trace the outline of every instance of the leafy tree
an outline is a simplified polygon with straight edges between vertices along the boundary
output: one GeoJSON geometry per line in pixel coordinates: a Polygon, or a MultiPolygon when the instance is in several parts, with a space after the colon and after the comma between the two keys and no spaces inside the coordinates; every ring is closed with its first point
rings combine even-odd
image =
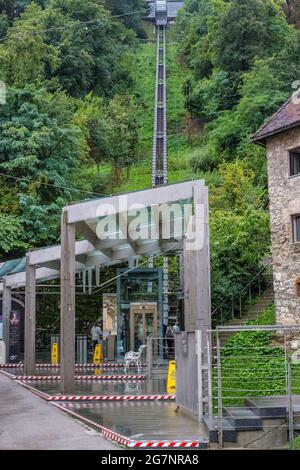
{"type": "Polygon", "coordinates": [[[257,57],[266,57],[279,50],[289,30],[283,15],[280,10],[272,0],[231,0],[228,7],[218,23],[214,23],[214,38],[213,40],[216,57],[216,65],[229,72],[245,72],[249,69],[257,57]]]}
{"type": "Polygon", "coordinates": [[[80,159],[84,158],[86,149],[84,137],[79,126],[74,124],[73,120],[75,105],[62,91],[51,94],[42,89],[36,90],[32,84],[22,89],[9,89],[7,104],[0,107],[0,166],[1,172],[20,180],[15,189],[19,196],[19,203],[18,214],[24,228],[24,240],[32,246],[57,240],[60,209],[74,192],[71,187],[70,181],[71,175],[79,164],[80,159]]]}
{"type": "Polygon", "coordinates": [[[59,63],[58,50],[51,45],[44,44],[44,32],[42,23],[44,16],[44,12],[36,3],[31,3],[8,31],[6,40],[0,47],[0,67],[2,78],[10,85],[21,87],[29,83],[40,83],[45,80],[46,72],[46,68],[52,72],[56,69],[59,63]]]}
{"type": "Polygon", "coordinates": [[[132,97],[127,95],[115,96],[110,102],[106,112],[106,117],[108,125],[108,142],[107,157],[113,161],[115,181],[117,185],[120,183],[121,173],[121,168],[125,166],[129,166],[135,157],[138,143],[138,124],[136,120],[136,109],[132,97]]]}
{"type": "Polygon", "coordinates": [[[46,12],[47,43],[60,50],[60,65],[55,74],[50,73],[48,78],[56,76],[65,89],[70,94],[77,97],[82,97],[91,91],[97,94],[111,97],[117,92],[127,89],[132,86],[131,65],[131,49],[134,43],[134,34],[123,26],[119,21],[112,20],[109,12],[105,9],[101,0],[90,0],[83,3],[81,0],[52,0],[46,12]]]}
{"type": "Polygon", "coordinates": [[[145,37],[145,31],[141,23],[141,18],[147,14],[148,9],[145,0],[124,0],[121,2],[118,0],[105,0],[105,5],[108,10],[115,16],[119,16],[121,20],[127,28],[131,28],[141,37],[145,37]]]}
{"type": "Polygon", "coordinates": [[[85,134],[87,142],[90,160],[97,164],[98,173],[100,165],[107,157],[109,150],[109,123],[105,113],[107,109],[103,99],[93,95],[90,92],[80,103],[75,116],[75,122],[79,124],[85,134]]]}
{"type": "Polygon", "coordinates": [[[24,228],[20,219],[12,215],[4,214],[0,214],[0,260],[6,253],[13,253],[17,254],[28,248],[28,244],[23,241],[25,237],[24,228]]]}

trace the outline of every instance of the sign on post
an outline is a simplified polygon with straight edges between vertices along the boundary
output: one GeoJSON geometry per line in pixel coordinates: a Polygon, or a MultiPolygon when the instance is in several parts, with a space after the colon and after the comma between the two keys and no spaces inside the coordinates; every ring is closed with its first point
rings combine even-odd
{"type": "Polygon", "coordinates": [[[20,315],[21,315],[19,310],[14,310],[10,311],[9,328],[9,354],[8,363],[20,363],[20,315]]]}

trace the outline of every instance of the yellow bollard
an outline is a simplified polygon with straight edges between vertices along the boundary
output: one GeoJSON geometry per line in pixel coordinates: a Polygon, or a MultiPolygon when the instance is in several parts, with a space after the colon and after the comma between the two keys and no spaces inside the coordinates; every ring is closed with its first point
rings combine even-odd
{"type": "Polygon", "coordinates": [[[101,344],[97,344],[95,348],[93,360],[94,365],[95,364],[101,364],[103,361],[103,351],[102,346],[101,344]]]}
{"type": "Polygon", "coordinates": [[[167,393],[170,394],[174,394],[176,391],[176,362],[174,361],[169,361],[168,375],[167,384],[167,393]]]}
{"type": "Polygon", "coordinates": [[[55,365],[59,364],[58,363],[58,343],[53,343],[52,347],[51,356],[51,363],[55,365]]]}

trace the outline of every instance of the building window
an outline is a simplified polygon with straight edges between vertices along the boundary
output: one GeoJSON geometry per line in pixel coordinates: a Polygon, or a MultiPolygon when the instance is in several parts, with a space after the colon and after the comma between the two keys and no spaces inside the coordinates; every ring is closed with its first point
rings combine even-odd
{"type": "Polygon", "coordinates": [[[300,242],[300,214],[299,214],[292,217],[293,225],[293,239],[294,243],[299,242],[300,242]]]}
{"type": "Polygon", "coordinates": [[[300,175],[300,149],[296,149],[289,152],[290,168],[290,176],[300,175]]]}

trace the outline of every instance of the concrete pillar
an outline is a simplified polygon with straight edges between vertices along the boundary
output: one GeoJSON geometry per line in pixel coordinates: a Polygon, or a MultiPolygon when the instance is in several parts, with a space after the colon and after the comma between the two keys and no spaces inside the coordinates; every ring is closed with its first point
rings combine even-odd
{"type": "Polygon", "coordinates": [[[3,295],[2,299],[3,311],[2,313],[3,317],[3,339],[5,343],[6,359],[7,364],[9,361],[9,320],[11,308],[11,287],[7,286],[6,283],[7,283],[6,278],[4,278],[3,283],[3,295]]]}
{"type": "Polygon", "coordinates": [[[202,238],[195,242],[195,244],[191,244],[188,240],[184,242],[184,251],[183,255],[184,261],[184,279],[185,319],[185,331],[206,330],[211,328],[211,297],[210,274],[210,256],[209,233],[208,198],[208,191],[207,187],[199,187],[196,182],[194,185],[194,196],[195,214],[193,217],[193,228],[202,238]]]}
{"type": "Polygon", "coordinates": [[[35,370],[35,341],[36,319],[36,266],[30,265],[27,257],[26,266],[25,293],[25,327],[24,350],[24,371],[25,375],[33,375],[35,370]]]}
{"type": "Polygon", "coordinates": [[[186,332],[176,335],[176,353],[177,373],[176,400],[177,404],[197,414],[200,421],[204,414],[210,413],[211,394],[210,379],[211,375],[209,351],[210,347],[211,311],[210,272],[209,228],[208,205],[208,189],[195,182],[193,188],[194,206],[194,214],[191,218],[191,222],[188,232],[189,237],[184,242],[183,258],[184,262],[184,298],[185,328],[186,332]],[[194,243],[190,241],[191,233],[196,233],[198,238],[194,243]]]}
{"type": "Polygon", "coordinates": [[[61,331],[61,392],[64,394],[74,391],[75,361],[75,224],[68,224],[67,217],[67,212],[63,212],[62,216],[61,235],[61,331]]]}

